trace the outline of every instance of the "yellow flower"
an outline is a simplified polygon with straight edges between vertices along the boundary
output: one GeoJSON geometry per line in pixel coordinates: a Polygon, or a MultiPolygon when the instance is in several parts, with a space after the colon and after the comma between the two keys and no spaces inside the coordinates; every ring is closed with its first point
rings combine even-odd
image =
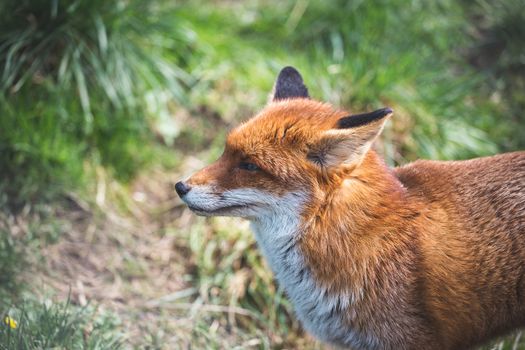
{"type": "Polygon", "coordinates": [[[12,329],[16,329],[18,325],[17,321],[12,318],[8,316],[6,316],[4,320],[5,324],[9,326],[12,329]]]}

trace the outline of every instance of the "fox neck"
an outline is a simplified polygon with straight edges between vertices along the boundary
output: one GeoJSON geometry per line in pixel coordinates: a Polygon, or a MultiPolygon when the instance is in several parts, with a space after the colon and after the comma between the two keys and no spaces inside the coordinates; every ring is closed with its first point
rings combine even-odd
{"type": "Polygon", "coordinates": [[[342,179],[338,186],[322,193],[302,194],[290,194],[281,201],[281,205],[264,215],[252,221],[252,228],[261,249],[281,286],[283,286],[295,307],[298,316],[309,331],[328,341],[360,347],[365,346],[373,347],[374,335],[351,332],[341,324],[343,318],[348,317],[347,310],[352,304],[359,302],[363,296],[364,274],[359,273],[359,256],[358,239],[372,222],[382,220],[380,216],[383,211],[396,212],[396,206],[401,206],[403,189],[401,185],[375,153],[371,150],[364,160],[360,170],[356,170],[346,178],[342,179]],[[375,215],[378,208],[382,209],[375,215]]]}
{"type": "Polygon", "coordinates": [[[342,315],[333,312],[333,308],[346,309],[350,304],[351,298],[343,294],[335,296],[330,295],[327,289],[318,285],[300,248],[300,241],[303,234],[300,211],[296,210],[304,206],[304,201],[294,201],[287,197],[282,205],[270,214],[258,218],[251,223],[258,245],[275,275],[279,283],[285,290],[294,307],[297,316],[308,331],[327,342],[359,346],[369,343],[356,333],[350,332],[342,326],[342,315]]]}
{"type": "Polygon", "coordinates": [[[399,181],[374,151],[369,151],[361,165],[324,193],[324,201],[320,201],[305,214],[306,222],[299,246],[302,254],[317,283],[330,289],[332,293],[350,293],[356,301],[362,297],[366,281],[371,281],[370,269],[381,252],[386,253],[385,249],[389,248],[393,238],[403,240],[397,233],[401,232],[406,221],[400,218],[404,216],[409,216],[413,214],[405,189],[399,181]]]}
{"type": "Polygon", "coordinates": [[[288,269],[283,269],[283,261],[296,246],[301,235],[300,230],[301,219],[299,213],[306,199],[302,194],[288,194],[281,199],[278,204],[271,208],[262,215],[256,218],[251,221],[251,227],[254,233],[259,246],[273,271],[279,280],[284,279],[288,274],[288,269]]]}
{"type": "Polygon", "coordinates": [[[373,240],[375,231],[383,231],[395,232],[403,222],[399,217],[412,214],[404,187],[374,151],[369,151],[360,167],[324,189],[318,188],[315,193],[290,193],[281,198],[272,208],[257,218],[252,219],[252,227],[261,250],[279,279],[285,267],[289,269],[295,266],[284,266],[283,262],[290,252],[295,251],[301,256],[295,259],[307,265],[308,270],[312,270],[321,281],[334,287],[335,278],[339,273],[347,273],[341,269],[341,261],[351,262],[364,253],[358,246],[370,243],[369,239],[373,240]],[[334,264],[334,271],[327,270],[327,263],[334,264]],[[318,273],[322,270],[326,273],[318,273]]]}

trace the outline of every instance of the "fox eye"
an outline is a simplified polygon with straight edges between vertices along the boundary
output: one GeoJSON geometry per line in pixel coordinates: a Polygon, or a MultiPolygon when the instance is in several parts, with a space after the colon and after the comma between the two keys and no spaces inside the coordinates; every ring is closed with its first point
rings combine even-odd
{"type": "Polygon", "coordinates": [[[241,169],[251,171],[255,171],[260,169],[258,166],[253,163],[247,162],[240,162],[238,167],[241,169]]]}

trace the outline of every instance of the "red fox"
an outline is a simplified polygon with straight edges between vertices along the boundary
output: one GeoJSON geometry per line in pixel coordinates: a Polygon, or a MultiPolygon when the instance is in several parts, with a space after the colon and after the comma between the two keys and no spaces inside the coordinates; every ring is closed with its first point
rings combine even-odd
{"type": "Polygon", "coordinates": [[[468,349],[525,324],[525,151],[463,161],[419,161],[394,169],[389,168],[371,146],[393,113],[391,109],[385,108],[369,113],[352,115],[311,99],[299,73],[293,67],[286,67],[280,73],[275,84],[273,99],[258,115],[233,130],[227,138],[224,153],[216,162],[176,185],[176,191],[194,213],[205,216],[234,216],[249,219],[258,244],[279,282],[284,288],[306,330],[325,342],[355,349],[468,349]]]}

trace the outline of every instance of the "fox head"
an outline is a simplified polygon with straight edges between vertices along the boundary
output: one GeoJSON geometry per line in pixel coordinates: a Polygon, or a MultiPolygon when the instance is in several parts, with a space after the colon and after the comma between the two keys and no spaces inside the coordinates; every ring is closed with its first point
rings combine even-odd
{"type": "Polygon", "coordinates": [[[196,173],[185,181],[178,182],[175,187],[182,200],[198,215],[211,216],[237,216],[255,220],[278,210],[300,210],[297,206],[303,207],[315,202],[322,202],[324,196],[328,196],[331,189],[341,186],[344,179],[359,169],[374,140],[378,136],[387,120],[393,113],[391,109],[385,108],[370,113],[350,115],[327,104],[310,99],[307,89],[299,72],[291,67],[285,67],[279,74],[274,87],[273,98],[261,112],[229,133],[223,154],[217,161],[196,173]]]}

